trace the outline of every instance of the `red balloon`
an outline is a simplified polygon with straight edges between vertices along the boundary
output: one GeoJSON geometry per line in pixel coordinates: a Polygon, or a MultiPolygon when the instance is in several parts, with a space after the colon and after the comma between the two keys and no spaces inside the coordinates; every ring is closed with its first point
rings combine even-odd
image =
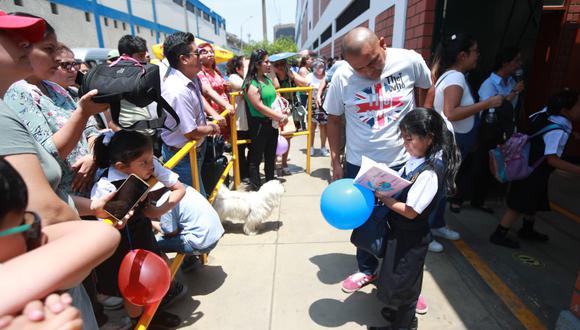
{"type": "Polygon", "coordinates": [[[154,303],[162,299],[169,289],[171,282],[171,277],[170,270],[166,262],[160,257],[154,253],[143,249],[136,249],[127,253],[122,262],[119,270],[118,283],[120,291],[124,298],[136,305],[143,306],[154,303]]]}

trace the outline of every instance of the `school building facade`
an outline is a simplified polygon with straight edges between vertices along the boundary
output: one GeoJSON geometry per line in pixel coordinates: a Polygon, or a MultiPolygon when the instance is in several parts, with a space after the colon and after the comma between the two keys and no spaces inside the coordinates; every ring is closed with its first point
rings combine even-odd
{"type": "Polygon", "coordinates": [[[144,38],[149,46],[163,41],[166,36],[176,31],[187,31],[192,33],[196,36],[221,46],[227,46],[226,33],[226,23],[225,19],[198,0],[44,0],[2,0],[0,4],[0,9],[9,12],[24,12],[43,17],[54,27],[57,32],[59,40],[71,48],[84,47],[117,48],[117,42],[123,35],[130,34],[144,38]]]}

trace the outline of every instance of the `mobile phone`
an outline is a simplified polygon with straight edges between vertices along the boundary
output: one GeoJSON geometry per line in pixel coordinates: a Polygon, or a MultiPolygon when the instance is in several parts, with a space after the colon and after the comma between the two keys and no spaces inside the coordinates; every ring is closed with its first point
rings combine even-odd
{"type": "Polygon", "coordinates": [[[125,216],[143,197],[149,190],[150,188],[148,184],[137,176],[132,173],[117,190],[116,194],[105,204],[104,209],[109,215],[118,221],[121,221],[125,216]]]}

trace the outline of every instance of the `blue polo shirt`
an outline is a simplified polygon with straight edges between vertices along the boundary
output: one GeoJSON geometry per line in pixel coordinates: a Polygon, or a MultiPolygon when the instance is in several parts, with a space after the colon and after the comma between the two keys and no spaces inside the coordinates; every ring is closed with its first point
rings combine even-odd
{"type": "MultiPolygon", "coordinates": [[[[495,95],[500,95],[507,96],[513,89],[517,83],[510,75],[506,81],[501,77],[494,72],[492,72],[490,76],[483,82],[478,92],[480,99],[480,101],[484,101],[495,95]]],[[[514,107],[516,106],[519,96],[518,94],[511,102],[514,107]]]]}

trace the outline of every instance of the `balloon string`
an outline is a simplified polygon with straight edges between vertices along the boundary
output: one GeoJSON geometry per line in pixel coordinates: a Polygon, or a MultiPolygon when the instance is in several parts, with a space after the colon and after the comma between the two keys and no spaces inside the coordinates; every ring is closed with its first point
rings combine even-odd
{"type": "Polygon", "coordinates": [[[133,250],[131,235],[128,226],[129,228],[128,223],[125,227],[127,235],[128,241],[130,248],[130,250],[133,250]]]}

